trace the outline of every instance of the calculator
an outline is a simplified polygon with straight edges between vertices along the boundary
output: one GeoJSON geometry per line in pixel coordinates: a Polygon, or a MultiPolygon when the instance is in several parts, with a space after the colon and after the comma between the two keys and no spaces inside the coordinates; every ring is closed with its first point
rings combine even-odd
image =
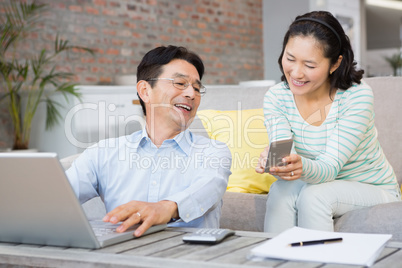
{"type": "Polygon", "coordinates": [[[196,232],[183,236],[183,241],[186,242],[190,243],[211,244],[216,244],[220,242],[226,238],[227,237],[235,234],[235,232],[231,230],[227,229],[202,228],[196,231],[196,232]]]}

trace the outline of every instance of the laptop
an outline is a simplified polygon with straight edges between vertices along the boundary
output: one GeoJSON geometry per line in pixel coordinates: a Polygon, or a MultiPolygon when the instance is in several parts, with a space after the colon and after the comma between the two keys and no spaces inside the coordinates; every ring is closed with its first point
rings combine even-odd
{"type": "MultiPolygon", "coordinates": [[[[133,232],[138,225],[123,233],[118,233],[114,230],[118,225],[96,221],[91,223],[87,218],[73,190],[59,161],[56,153],[17,153],[0,153],[0,242],[48,245],[52,246],[75,247],[95,249],[100,248],[135,238],[133,232]]],[[[164,230],[167,224],[151,226],[144,235],[164,230]]]]}

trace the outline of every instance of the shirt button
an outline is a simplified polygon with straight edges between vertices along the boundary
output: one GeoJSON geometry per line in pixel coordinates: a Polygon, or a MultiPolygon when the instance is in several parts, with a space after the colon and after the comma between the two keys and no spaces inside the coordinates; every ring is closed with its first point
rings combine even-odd
{"type": "Polygon", "coordinates": [[[204,212],[204,210],[205,209],[201,208],[201,212],[204,212]]]}
{"type": "Polygon", "coordinates": [[[189,218],[190,216],[190,214],[186,214],[186,218],[189,218]]]}
{"type": "Polygon", "coordinates": [[[156,181],[152,181],[152,185],[156,186],[155,185],[158,183],[156,181]]]}

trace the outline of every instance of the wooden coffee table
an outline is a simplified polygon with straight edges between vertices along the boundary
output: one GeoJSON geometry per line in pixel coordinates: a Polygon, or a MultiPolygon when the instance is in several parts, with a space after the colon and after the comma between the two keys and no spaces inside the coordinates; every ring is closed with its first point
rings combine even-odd
{"type": "MultiPolygon", "coordinates": [[[[272,237],[270,233],[237,231],[235,235],[216,245],[198,245],[182,243],[182,235],[195,230],[188,228],[168,228],[164,231],[97,250],[92,250],[76,248],[68,248],[22,244],[0,243],[0,267],[20,266],[41,267],[172,267],[176,268],[187,267],[264,267],[322,267],[326,268],[333,267],[359,267],[344,265],[326,264],[311,262],[295,262],[276,260],[266,260],[258,262],[249,260],[248,255],[252,248],[272,237]]],[[[394,242],[390,241],[372,267],[402,267],[402,242],[394,242]]],[[[358,248],[355,253],[358,254],[358,248]]]]}

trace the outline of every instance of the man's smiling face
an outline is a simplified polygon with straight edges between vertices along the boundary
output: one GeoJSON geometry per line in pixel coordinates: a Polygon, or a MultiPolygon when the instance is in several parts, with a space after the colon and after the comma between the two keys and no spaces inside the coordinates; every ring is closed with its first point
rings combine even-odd
{"type": "Polygon", "coordinates": [[[184,60],[176,59],[163,66],[162,71],[158,78],[167,78],[171,79],[178,78],[182,78],[190,84],[186,89],[182,90],[175,87],[170,79],[161,79],[156,81],[153,88],[149,92],[149,103],[147,112],[147,116],[152,116],[151,121],[156,120],[173,128],[183,130],[183,128],[187,128],[194,118],[200,103],[201,97],[192,86],[192,84],[200,83],[199,75],[196,68],[191,64],[184,60]]]}

